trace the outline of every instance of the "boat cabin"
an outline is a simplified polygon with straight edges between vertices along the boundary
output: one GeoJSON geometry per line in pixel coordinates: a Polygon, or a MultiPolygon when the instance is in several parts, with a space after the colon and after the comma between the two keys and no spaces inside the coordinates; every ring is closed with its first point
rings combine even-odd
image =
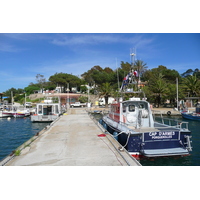
{"type": "Polygon", "coordinates": [[[38,103],[37,105],[35,114],[31,116],[31,121],[34,122],[46,122],[53,121],[58,118],[62,111],[61,112],[61,107],[59,103],[38,103]]]}
{"type": "Polygon", "coordinates": [[[111,109],[109,115],[110,118],[117,122],[124,123],[131,126],[136,128],[143,127],[152,127],[154,126],[154,122],[152,114],[149,103],[146,101],[139,100],[138,98],[131,98],[130,100],[121,102],[119,103],[115,103],[111,104],[111,109]]]}
{"type": "Polygon", "coordinates": [[[58,103],[52,104],[48,104],[40,103],[42,104],[37,104],[36,113],[36,114],[41,115],[56,115],[60,114],[60,107],[58,103]]]}

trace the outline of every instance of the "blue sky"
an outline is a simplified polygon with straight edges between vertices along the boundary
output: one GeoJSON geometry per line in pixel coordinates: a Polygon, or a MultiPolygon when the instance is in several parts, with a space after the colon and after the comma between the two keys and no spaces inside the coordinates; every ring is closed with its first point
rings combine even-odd
{"type": "Polygon", "coordinates": [[[39,34],[33,33],[8,33],[10,34],[2,33],[0,35],[0,68],[1,72],[0,87],[0,92],[3,92],[12,87],[17,88],[23,88],[29,85],[30,82],[36,82],[35,77],[38,74],[43,74],[48,81],[49,76],[53,75],[57,72],[70,73],[74,75],[80,75],[90,69],[95,65],[99,65],[103,68],[108,67],[115,69],[120,66],[120,61],[131,62],[130,57],[130,48],[136,48],[136,59],[140,59],[147,63],[148,69],[150,69],[163,65],[170,69],[174,69],[181,73],[185,72],[188,69],[193,69],[200,68],[200,34],[196,33],[142,33],[144,34],[136,33],[99,33],[78,33],[74,34],[70,33],[65,34],[63,33],[43,33],[39,34]]]}

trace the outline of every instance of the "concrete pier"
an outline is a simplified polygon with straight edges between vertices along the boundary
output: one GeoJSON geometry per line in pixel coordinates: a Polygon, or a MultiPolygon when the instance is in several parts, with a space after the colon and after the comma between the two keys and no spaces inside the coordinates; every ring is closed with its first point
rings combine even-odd
{"type": "Polygon", "coordinates": [[[128,166],[138,166],[141,164],[129,155],[129,153],[125,150],[120,152],[118,149],[120,148],[120,144],[108,134],[104,134],[102,131],[94,122],[83,108],[70,109],[69,113],[60,117],[50,128],[43,133],[39,135],[37,139],[32,142],[32,143],[22,150],[20,155],[16,156],[5,164],[7,166],[128,166]]]}

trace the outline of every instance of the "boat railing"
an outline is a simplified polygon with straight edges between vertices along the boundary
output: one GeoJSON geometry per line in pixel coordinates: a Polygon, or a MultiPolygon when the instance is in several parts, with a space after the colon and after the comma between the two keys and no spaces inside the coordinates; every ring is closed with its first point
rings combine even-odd
{"type": "MultiPolygon", "coordinates": [[[[164,125],[166,129],[166,126],[169,126],[175,128],[188,130],[188,122],[186,122],[179,120],[168,118],[160,117],[156,117],[156,120],[154,119],[156,121],[164,125]]],[[[163,128],[161,127],[160,127],[158,128],[163,128]]]]}
{"type": "MultiPolygon", "coordinates": [[[[164,118],[161,111],[154,111],[153,115],[154,121],[157,121],[166,126],[169,126],[175,128],[184,129],[188,130],[188,122],[183,122],[183,121],[170,118],[166,118],[166,117],[164,118]],[[154,115],[158,114],[161,116],[156,116],[154,115]]],[[[161,128],[163,127],[158,127],[161,128]]]]}

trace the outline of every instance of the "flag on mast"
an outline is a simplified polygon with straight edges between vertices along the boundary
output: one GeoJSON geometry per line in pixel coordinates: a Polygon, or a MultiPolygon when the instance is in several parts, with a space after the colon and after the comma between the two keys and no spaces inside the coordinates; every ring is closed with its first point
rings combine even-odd
{"type": "Polygon", "coordinates": [[[134,76],[138,77],[138,72],[136,70],[133,72],[134,76]]]}

